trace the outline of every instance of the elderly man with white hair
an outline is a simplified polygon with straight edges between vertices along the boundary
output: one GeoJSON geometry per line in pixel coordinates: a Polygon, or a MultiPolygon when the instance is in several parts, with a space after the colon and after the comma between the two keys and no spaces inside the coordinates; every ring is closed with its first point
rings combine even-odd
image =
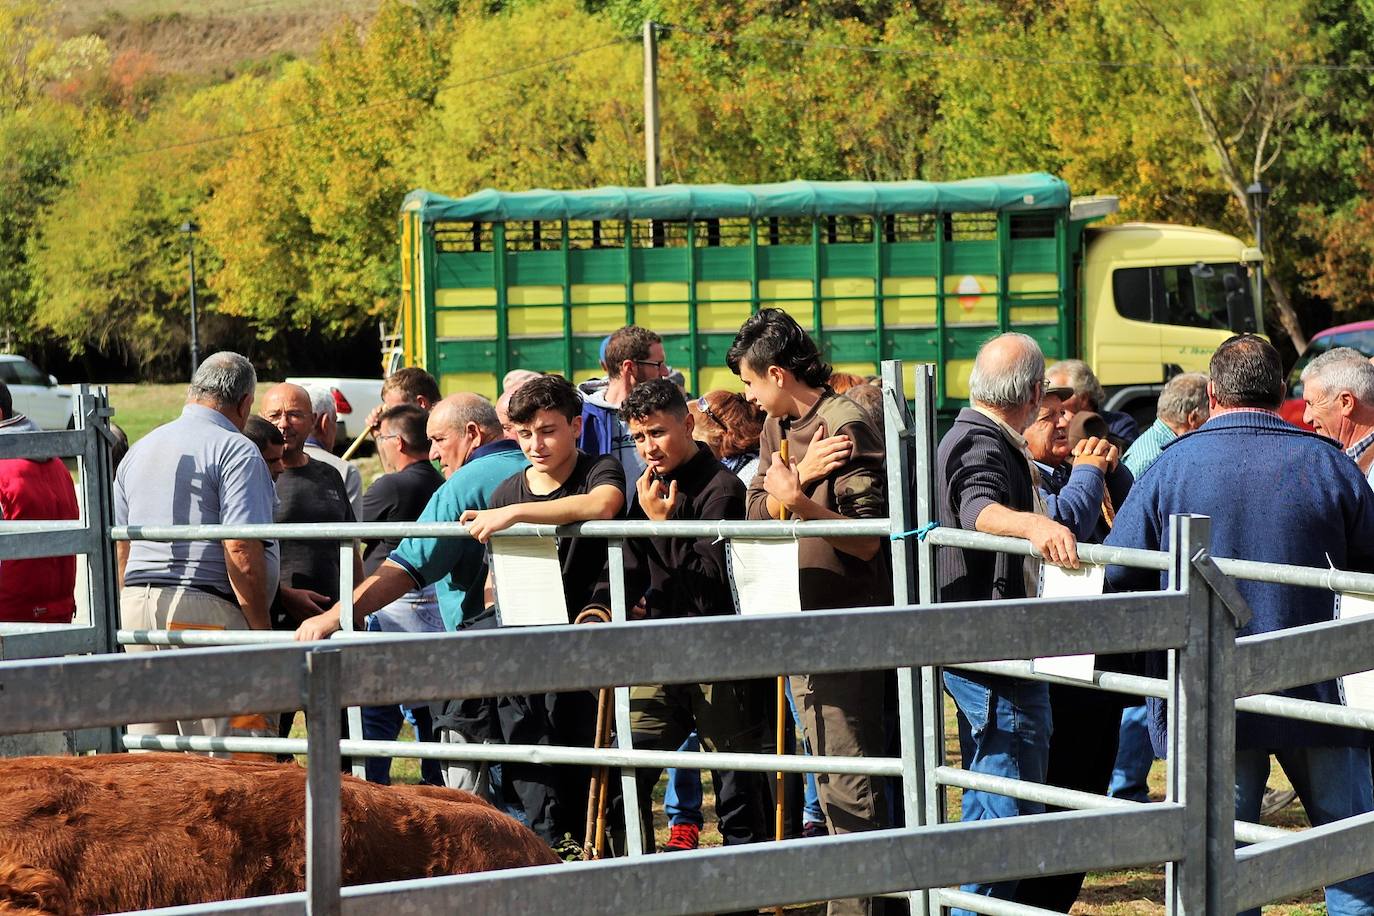
{"type": "Polygon", "coordinates": [[[1163,388],[1157,403],[1157,420],[1131,444],[1122,460],[1135,478],[1141,476],[1160,455],[1165,445],[1177,438],[1200,427],[1211,416],[1207,391],[1208,376],[1203,373],[1181,373],[1170,379],[1163,388]]]}
{"type": "Polygon", "coordinates": [[[1343,347],[1330,350],[1314,358],[1302,371],[1303,398],[1306,404],[1303,418],[1319,433],[1340,443],[1374,487],[1374,367],[1358,350],[1343,347]]]}
{"type": "Polygon", "coordinates": [[[314,425],[305,442],[304,451],[310,458],[332,466],[342,479],[356,519],[363,518],[363,495],[361,474],[356,466],[333,453],[337,435],[337,407],[332,390],[328,385],[312,384],[305,387],[309,394],[314,415],[314,425]]]}
{"type": "MultiPolygon", "coordinates": [[[[1038,475],[1023,434],[1036,418],[1046,389],[1044,356],[1032,337],[1010,332],[991,339],[979,350],[969,383],[972,406],[961,411],[940,444],[937,459],[938,521],[943,526],[1029,539],[1040,556],[1059,565],[1077,566],[1076,542],[1071,530],[1049,518],[1038,490],[1038,475]]],[[[945,687],[956,702],[963,766],[970,771],[1037,782],[1045,781],[1052,723],[1047,684],[1001,676],[945,671],[945,687]]],[[[1023,598],[1036,595],[1037,564],[1019,555],[944,547],[937,555],[937,595],[940,602],[1023,598]]],[[[969,789],[963,795],[962,818],[969,821],[1042,813],[1045,805],[969,789]]],[[[1008,900],[1016,895],[1018,881],[964,885],[967,892],[1008,900]]],[[[1070,397],[1070,389],[1049,389],[1060,398],[1070,397]]]]}

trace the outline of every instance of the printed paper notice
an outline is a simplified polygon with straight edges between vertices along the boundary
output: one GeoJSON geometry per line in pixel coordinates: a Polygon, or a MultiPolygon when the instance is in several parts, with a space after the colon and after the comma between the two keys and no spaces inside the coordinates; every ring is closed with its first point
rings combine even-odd
{"type": "MultiPolygon", "coordinates": [[[[1075,570],[1044,563],[1041,565],[1040,598],[1069,598],[1102,595],[1104,585],[1105,567],[1086,564],[1075,570]]],[[[1036,657],[1033,662],[1034,672],[1081,680],[1091,681],[1095,663],[1095,655],[1089,654],[1053,657],[1036,657]]]]}
{"type": "Polygon", "coordinates": [[[532,537],[504,537],[491,540],[491,558],[495,587],[498,618],[502,626],[527,626],[568,624],[568,617],[556,539],[532,537]]]}
{"type": "Polygon", "coordinates": [[[794,540],[779,541],[772,540],[731,539],[727,554],[736,604],[741,615],[758,615],[800,612],[798,542],[794,540]]]}
{"type": "MultiPolygon", "coordinates": [[[[1374,709],[1374,672],[1361,672],[1345,675],[1340,681],[1346,704],[1351,707],[1366,709],[1374,709]]],[[[1340,619],[1350,619],[1374,615],[1374,596],[1361,594],[1346,593],[1339,595],[1336,607],[1336,617],[1340,619]]]]}

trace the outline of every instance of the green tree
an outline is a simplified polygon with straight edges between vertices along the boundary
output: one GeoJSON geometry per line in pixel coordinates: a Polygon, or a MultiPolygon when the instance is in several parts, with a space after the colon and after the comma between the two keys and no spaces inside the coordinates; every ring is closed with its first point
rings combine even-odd
{"type": "Polygon", "coordinates": [[[264,336],[285,328],[315,328],[342,336],[390,309],[396,270],[395,220],[399,202],[413,182],[402,166],[417,143],[416,127],[429,113],[445,70],[446,33],[403,4],[387,0],[363,36],[347,22],[325,40],[316,63],[295,63],[264,92],[260,108],[247,120],[248,134],[210,178],[212,197],[196,210],[207,237],[223,264],[208,280],[225,312],[251,320],[264,336]]]}
{"type": "Polygon", "coordinates": [[[573,0],[521,4],[501,13],[466,12],[458,22],[450,53],[452,67],[412,159],[412,172],[419,184],[452,194],[464,194],[486,187],[580,187],[606,183],[638,184],[643,182],[640,48],[625,41],[610,22],[586,12],[573,0]]]}

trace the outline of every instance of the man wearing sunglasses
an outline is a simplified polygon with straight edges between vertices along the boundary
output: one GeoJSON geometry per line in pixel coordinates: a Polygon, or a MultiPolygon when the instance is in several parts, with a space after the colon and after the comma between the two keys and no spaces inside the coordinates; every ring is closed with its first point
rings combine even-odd
{"type": "Polygon", "coordinates": [[[632,324],[615,331],[607,340],[603,362],[607,371],[607,383],[604,388],[583,394],[582,429],[576,447],[591,455],[613,455],[622,463],[627,483],[627,496],[633,492],[634,483],[644,471],[645,465],[637,453],[628,425],[619,417],[619,409],[631,392],[639,383],[652,379],[666,378],[670,373],[661,339],[656,333],[632,324]]]}

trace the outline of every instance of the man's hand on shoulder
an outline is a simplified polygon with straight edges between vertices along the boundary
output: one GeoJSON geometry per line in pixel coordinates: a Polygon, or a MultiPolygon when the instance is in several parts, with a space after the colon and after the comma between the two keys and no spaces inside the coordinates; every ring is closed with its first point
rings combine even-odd
{"type": "Polygon", "coordinates": [[[1038,555],[1046,561],[1059,566],[1078,569],[1077,543],[1073,533],[1066,527],[1047,517],[1038,515],[1029,520],[1027,535],[1038,555]]]}
{"type": "Polygon", "coordinates": [[[802,487],[807,487],[826,477],[844,465],[852,453],[853,444],[849,436],[842,434],[831,436],[826,435],[826,424],[821,422],[809,444],[805,455],[796,465],[802,487]]]}
{"type": "Polygon", "coordinates": [[[469,509],[464,511],[459,519],[460,524],[465,525],[472,536],[480,543],[486,544],[493,534],[509,527],[518,521],[517,506],[509,506],[499,508],[480,510],[469,509]]]}

